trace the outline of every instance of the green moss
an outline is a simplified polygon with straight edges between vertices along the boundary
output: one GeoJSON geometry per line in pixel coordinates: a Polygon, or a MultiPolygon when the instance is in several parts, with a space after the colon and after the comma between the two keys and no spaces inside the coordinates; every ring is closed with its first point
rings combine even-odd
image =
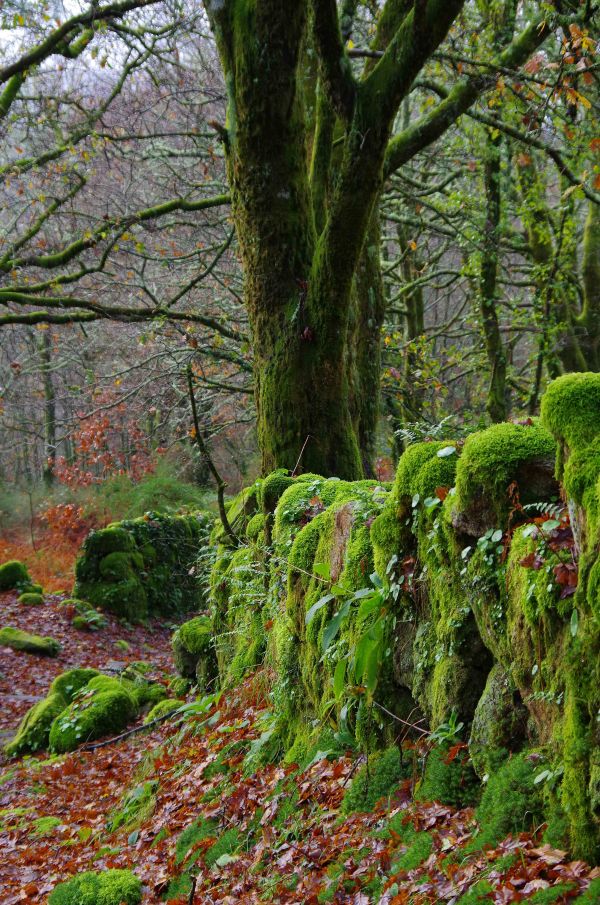
{"type": "Polygon", "coordinates": [[[415,792],[415,799],[423,801],[436,801],[455,807],[462,807],[474,804],[479,795],[479,782],[468,757],[467,753],[464,749],[456,750],[456,746],[449,742],[444,742],[431,749],[427,757],[424,774],[415,792]]]}
{"type": "Polygon", "coordinates": [[[372,755],[356,774],[344,796],[341,807],[341,812],[347,814],[357,811],[371,811],[381,798],[391,795],[408,772],[407,766],[402,763],[400,751],[397,747],[393,746],[383,751],[372,755]]]}
{"type": "Polygon", "coordinates": [[[49,637],[43,637],[31,634],[9,626],[0,629],[0,647],[5,646],[17,651],[21,651],[33,654],[52,657],[57,656],[61,649],[61,645],[55,640],[49,637]]]}
{"type": "Polygon", "coordinates": [[[433,841],[431,835],[426,832],[420,832],[414,834],[406,851],[393,863],[392,868],[393,873],[401,871],[413,871],[428,859],[433,849],[433,841]]]}
{"type": "Polygon", "coordinates": [[[100,675],[98,671],[92,668],[74,668],[63,673],[55,678],[50,686],[49,693],[59,695],[64,699],[66,703],[70,703],[78,692],[84,687],[93,679],[100,675]]]}
{"type": "Polygon", "coordinates": [[[183,699],[166,698],[156,703],[148,713],[144,719],[144,723],[149,723],[158,718],[165,716],[170,713],[172,713],[185,703],[183,699]]]}
{"type": "Polygon", "coordinates": [[[26,590],[31,586],[32,582],[26,565],[19,561],[15,560],[11,560],[0,565],[0,592],[12,590],[26,590]]]}
{"type": "Polygon", "coordinates": [[[488,778],[476,814],[480,829],[475,841],[480,846],[487,844],[496,845],[509,834],[517,834],[523,831],[530,831],[544,823],[542,784],[534,781],[536,776],[544,769],[543,761],[536,752],[513,755],[488,778]]]}
{"type": "Polygon", "coordinates": [[[168,691],[175,697],[183,699],[190,689],[191,685],[190,681],[179,676],[175,676],[170,679],[168,683],[168,691]]]}
{"type": "Polygon", "coordinates": [[[563,902],[572,898],[570,894],[577,887],[575,883],[559,883],[547,889],[535,891],[527,900],[534,905],[549,905],[556,902],[563,902]]]}
{"type": "Polygon", "coordinates": [[[218,834],[218,824],[213,819],[199,818],[192,823],[182,831],[177,840],[175,848],[175,863],[178,865],[189,859],[189,854],[196,845],[206,839],[215,838],[218,834]]]}
{"type": "MultiPolygon", "coordinates": [[[[469,436],[465,444],[457,466],[456,479],[456,490],[452,507],[453,513],[466,513],[473,504],[479,508],[487,508],[496,519],[495,526],[503,527],[511,504],[508,493],[509,485],[519,478],[519,470],[528,464],[553,458],[555,454],[555,444],[551,435],[539,424],[523,425],[504,423],[498,424],[469,436]]],[[[541,501],[540,488],[529,474],[518,486],[522,503],[541,501]]]]}
{"type": "Polygon", "coordinates": [[[246,537],[248,541],[258,541],[264,533],[265,523],[265,515],[260,512],[254,515],[249,521],[246,530],[246,537]]]}
{"type": "Polygon", "coordinates": [[[544,424],[557,440],[564,441],[570,450],[580,449],[594,440],[600,433],[600,374],[582,372],[564,375],[551,382],[544,394],[541,405],[541,417],[544,424]]]}
{"type": "Polygon", "coordinates": [[[204,856],[204,861],[207,867],[213,867],[223,856],[232,854],[241,847],[241,839],[240,832],[236,827],[232,827],[224,832],[208,850],[204,856]]]}
{"type": "Polygon", "coordinates": [[[281,497],[286,489],[295,483],[295,478],[291,476],[286,469],[279,469],[266,476],[263,480],[260,492],[260,502],[265,515],[273,513],[281,497]]]}
{"type": "Polygon", "coordinates": [[[458,899],[456,905],[478,905],[483,902],[490,902],[494,890],[492,886],[488,881],[484,879],[477,882],[464,894],[458,899]]]}
{"type": "Polygon", "coordinates": [[[126,792],[119,806],[109,817],[107,824],[109,831],[114,832],[123,827],[129,828],[140,825],[150,818],[155,808],[158,780],[150,780],[137,785],[126,792]]]}
{"type": "Polygon", "coordinates": [[[5,745],[4,750],[5,754],[10,757],[18,756],[25,753],[31,753],[47,747],[50,729],[53,722],[64,710],[67,705],[65,699],[59,694],[51,692],[47,697],[33,705],[29,710],[21,722],[14,737],[5,745]]]}
{"type": "Polygon", "coordinates": [[[131,871],[110,869],[99,873],[89,872],[82,873],[63,883],[58,884],[51,893],[49,899],[49,905],[138,905],[142,900],[142,886],[140,881],[131,871]]]}
{"type": "Polygon", "coordinates": [[[177,669],[183,677],[195,680],[204,689],[208,689],[218,676],[218,672],[211,620],[206,616],[199,616],[181,625],[173,635],[172,644],[175,664],[177,669]]]}
{"type": "Polygon", "coordinates": [[[592,880],[588,888],[580,894],[579,899],[580,905],[596,905],[600,900],[600,878],[592,880]]]}
{"type": "Polygon", "coordinates": [[[53,751],[60,753],[73,750],[83,743],[92,741],[109,734],[119,734],[135,716],[137,710],[135,698],[127,684],[117,679],[105,676],[96,676],[76,696],[66,710],[57,717],[52,724],[49,737],[50,746],[53,751]]]}
{"type": "Polygon", "coordinates": [[[42,594],[38,593],[30,592],[26,592],[21,594],[18,598],[18,603],[24,605],[31,606],[35,606],[43,604],[44,599],[42,594]]]}
{"type": "Polygon", "coordinates": [[[506,756],[519,750],[525,742],[527,723],[527,712],[522,703],[508,673],[501,664],[495,663],[490,672],[483,692],[477,704],[473,718],[469,743],[469,753],[476,771],[480,777],[492,772],[506,756]]]}

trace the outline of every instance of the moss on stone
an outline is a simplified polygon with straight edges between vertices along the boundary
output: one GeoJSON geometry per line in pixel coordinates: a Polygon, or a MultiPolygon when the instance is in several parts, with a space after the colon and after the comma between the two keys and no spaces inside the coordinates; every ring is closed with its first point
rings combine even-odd
{"type": "Polygon", "coordinates": [[[508,673],[500,663],[495,663],[490,672],[483,692],[477,704],[472,721],[469,743],[469,753],[475,769],[480,777],[491,773],[507,756],[518,751],[525,744],[527,729],[527,711],[508,673]]]}
{"type": "Polygon", "coordinates": [[[107,869],[101,872],[84,872],[63,883],[59,883],[49,896],[49,905],[138,905],[142,900],[142,885],[140,881],[130,870],[107,869]]]}
{"type": "Polygon", "coordinates": [[[17,560],[11,560],[0,565],[0,592],[12,590],[28,590],[32,583],[28,570],[25,564],[17,560]]]}
{"type": "Polygon", "coordinates": [[[50,693],[47,697],[33,705],[29,710],[21,722],[14,737],[4,746],[4,751],[7,756],[12,757],[19,756],[26,753],[33,753],[47,747],[50,728],[53,722],[64,710],[67,705],[65,700],[59,693],[50,693]]]}
{"type": "Polygon", "coordinates": [[[33,592],[26,592],[19,595],[17,603],[28,606],[37,606],[43,604],[44,599],[42,594],[33,592]]]}
{"type": "Polygon", "coordinates": [[[205,690],[213,684],[218,675],[218,671],[211,619],[206,616],[199,616],[181,625],[173,635],[172,644],[176,668],[184,678],[194,680],[205,690]]]}
{"type": "Polygon", "coordinates": [[[34,635],[16,628],[8,626],[0,629],[0,646],[5,646],[17,651],[21,651],[33,654],[52,657],[57,656],[61,649],[60,643],[53,638],[34,635]]]}
{"type": "Polygon", "coordinates": [[[408,775],[410,768],[402,762],[400,751],[396,746],[392,746],[387,749],[373,754],[355,775],[349,788],[344,796],[341,807],[341,813],[347,814],[357,811],[371,811],[377,802],[382,798],[391,795],[403,779],[408,775]]]}
{"type": "Polygon", "coordinates": [[[185,700],[174,698],[166,698],[159,701],[153,706],[144,719],[144,723],[149,723],[158,718],[165,716],[170,713],[172,713],[184,704],[185,700]]]}
{"type": "Polygon", "coordinates": [[[498,424],[469,436],[465,444],[457,466],[456,479],[456,491],[452,504],[453,522],[474,536],[481,536],[488,527],[504,527],[511,505],[509,487],[513,481],[517,481],[521,503],[540,502],[543,498],[538,481],[530,471],[524,476],[520,473],[528,466],[553,461],[556,448],[552,437],[539,423],[535,422],[530,425],[523,425],[508,423],[498,424]],[[469,529],[469,523],[473,524],[473,529],[469,529]]]}
{"type": "Polygon", "coordinates": [[[100,675],[98,671],[92,668],[74,668],[61,674],[54,679],[50,686],[49,693],[59,695],[64,699],[67,704],[71,702],[77,693],[93,679],[100,675]]]}
{"type": "Polygon", "coordinates": [[[600,433],[600,374],[591,372],[568,373],[552,381],[547,388],[542,399],[541,408],[541,417],[544,424],[556,439],[565,443],[571,451],[580,449],[593,441],[600,433]]]}
{"type": "Polygon", "coordinates": [[[119,734],[135,716],[137,711],[136,701],[129,684],[107,676],[97,676],[88,683],[76,696],[65,710],[53,722],[50,731],[49,740],[51,749],[58,753],[74,750],[81,744],[92,741],[109,734],[119,734]]]}

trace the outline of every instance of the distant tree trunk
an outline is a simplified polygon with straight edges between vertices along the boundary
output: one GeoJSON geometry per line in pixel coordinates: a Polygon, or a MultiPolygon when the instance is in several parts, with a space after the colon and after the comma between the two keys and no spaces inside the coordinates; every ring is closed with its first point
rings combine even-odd
{"type": "Polygon", "coordinates": [[[600,205],[590,202],[584,231],[582,267],[583,299],[583,306],[581,314],[578,320],[578,327],[583,328],[584,334],[581,340],[585,357],[587,370],[600,371],[600,205]]]}
{"type": "Polygon", "coordinates": [[[486,202],[486,220],[483,233],[480,281],[480,305],[481,319],[490,374],[486,405],[487,412],[494,423],[506,420],[507,414],[507,396],[506,392],[507,358],[500,329],[497,300],[497,285],[500,235],[501,201],[501,188],[500,184],[501,168],[501,140],[499,135],[494,136],[488,132],[484,156],[484,178],[486,202]]]}
{"type": "Polygon", "coordinates": [[[56,403],[54,383],[51,369],[52,363],[52,338],[50,328],[43,332],[39,342],[39,349],[44,398],[44,459],[42,471],[44,484],[49,488],[54,485],[55,477],[56,453],[56,403]]]}

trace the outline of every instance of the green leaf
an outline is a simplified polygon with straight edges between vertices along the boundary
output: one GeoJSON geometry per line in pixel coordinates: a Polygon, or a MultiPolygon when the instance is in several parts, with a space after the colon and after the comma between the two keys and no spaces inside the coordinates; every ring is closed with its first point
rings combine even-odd
{"type": "Polygon", "coordinates": [[[492,534],[490,539],[492,543],[497,543],[502,540],[503,534],[503,533],[501,529],[496,529],[492,534]]]}
{"type": "Polygon", "coordinates": [[[456,446],[447,446],[437,451],[437,457],[443,458],[448,457],[456,453],[456,446]]]}
{"type": "Polygon", "coordinates": [[[576,636],[578,632],[579,619],[578,618],[578,610],[574,609],[571,616],[570,625],[570,629],[572,637],[576,636]]]}
{"type": "Polygon", "coordinates": [[[308,626],[318,611],[329,602],[334,599],[334,593],[329,593],[320,598],[317,602],[310,607],[306,614],[305,619],[305,624],[308,626]]]}
{"type": "Polygon", "coordinates": [[[549,519],[543,522],[541,526],[543,531],[547,533],[552,531],[560,526],[560,521],[553,519],[549,519]]]}
{"type": "Polygon", "coordinates": [[[338,661],[334,672],[333,685],[334,694],[337,701],[339,699],[343,692],[345,685],[345,679],[347,662],[345,658],[338,661]]]}
{"type": "Polygon", "coordinates": [[[329,563],[320,562],[322,563],[315,563],[312,570],[315,575],[329,581],[331,576],[331,572],[329,563]]]}
{"type": "Polygon", "coordinates": [[[337,635],[343,621],[349,612],[351,601],[346,601],[325,627],[322,643],[323,651],[326,652],[337,635]]]}

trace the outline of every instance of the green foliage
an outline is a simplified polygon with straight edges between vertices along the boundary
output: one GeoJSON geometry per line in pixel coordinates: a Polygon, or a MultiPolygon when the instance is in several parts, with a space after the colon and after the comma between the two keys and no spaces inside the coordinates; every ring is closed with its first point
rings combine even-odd
{"type": "Polygon", "coordinates": [[[112,832],[124,827],[129,828],[139,825],[149,818],[154,810],[158,785],[158,780],[151,780],[138,784],[126,792],[119,806],[107,821],[107,829],[112,832]]]}
{"type": "Polygon", "coordinates": [[[410,840],[407,850],[393,863],[393,872],[406,871],[410,871],[415,869],[421,865],[430,856],[433,849],[433,841],[431,835],[426,832],[420,832],[414,834],[410,840]]]}
{"type": "Polygon", "coordinates": [[[381,798],[391,795],[402,780],[408,775],[410,768],[402,762],[400,750],[396,746],[392,746],[387,749],[373,754],[355,775],[349,788],[346,792],[341,807],[342,813],[347,814],[357,811],[370,811],[381,798]]]}
{"type": "Polygon", "coordinates": [[[131,871],[110,869],[100,873],[86,872],[56,886],[49,897],[49,905],[138,905],[142,900],[142,886],[140,881],[131,871]]]}
{"type": "Polygon", "coordinates": [[[0,565],[0,592],[12,590],[27,591],[32,583],[28,570],[26,565],[16,560],[11,560],[0,565]]]}
{"type": "Polygon", "coordinates": [[[52,657],[57,656],[61,649],[61,645],[55,640],[49,637],[43,637],[31,634],[16,628],[7,626],[0,629],[0,646],[5,646],[17,651],[21,651],[33,654],[52,657]]]}

